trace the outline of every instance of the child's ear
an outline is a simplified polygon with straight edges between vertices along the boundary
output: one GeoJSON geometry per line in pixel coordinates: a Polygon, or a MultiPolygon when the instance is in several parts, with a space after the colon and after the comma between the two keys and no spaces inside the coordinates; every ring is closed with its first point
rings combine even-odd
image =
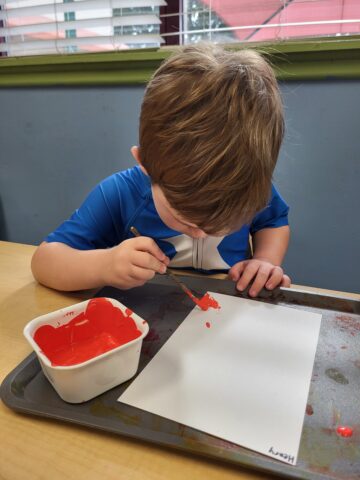
{"type": "Polygon", "coordinates": [[[140,151],[139,147],[138,146],[134,146],[130,148],[131,153],[145,175],[149,175],[148,174],[146,170],[143,166],[141,162],[140,151]]]}

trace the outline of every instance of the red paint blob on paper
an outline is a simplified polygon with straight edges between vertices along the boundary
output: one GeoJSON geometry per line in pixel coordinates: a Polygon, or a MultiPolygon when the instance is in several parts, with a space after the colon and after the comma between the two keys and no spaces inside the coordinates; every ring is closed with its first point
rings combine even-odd
{"type": "Polygon", "coordinates": [[[338,434],[343,437],[350,437],[353,435],[353,431],[352,427],[348,426],[339,426],[336,431],[337,431],[338,434]]]}
{"type": "Polygon", "coordinates": [[[209,309],[210,308],[220,309],[220,305],[219,304],[214,298],[209,295],[209,293],[206,293],[201,299],[197,299],[196,303],[201,309],[205,311],[209,309]]]}
{"type": "Polygon", "coordinates": [[[133,313],[133,311],[131,309],[127,308],[125,310],[125,314],[130,317],[133,313]]]}
{"type": "Polygon", "coordinates": [[[54,366],[67,366],[79,364],[125,344],[139,337],[142,333],[138,329],[134,320],[129,316],[124,315],[122,311],[108,300],[103,298],[96,298],[89,301],[85,311],[79,314],[68,323],[55,328],[50,325],[44,325],[35,330],[34,339],[42,351],[48,358],[54,366]]]}
{"type": "Polygon", "coordinates": [[[211,326],[210,322],[206,322],[206,327],[208,328],[212,327],[211,326]]]}
{"type": "Polygon", "coordinates": [[[212,297],[207,293],[200,299],[196,298],[188,289],[187,293],[192,300],[204,311],[206,311],[210,308],[220,309],[221,308],[218,302],[212,297]]]}

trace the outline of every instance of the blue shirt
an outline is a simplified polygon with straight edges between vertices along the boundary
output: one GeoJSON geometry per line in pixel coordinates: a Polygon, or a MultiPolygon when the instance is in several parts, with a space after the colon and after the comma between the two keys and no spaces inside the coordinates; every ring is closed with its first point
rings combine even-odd
{"type": "Polygon", "coordinates": [[[80,250],[85,250],[112,247],[133,236],[129,227],[135,226],[141,235],[151,237],[171,260],[170,267],[191,268],[206,271],[220,270],[225,272],[235,263],[249,258],[249,236],[262,229],[280,227],[288,224],[288,212],[289,208],[273,185],[271,198],[267,207],[255,216],[251,224],[245,225],[239,230],[222,237],[209,236],[201,239],[194,239],[170,228],[164,224],[157,212],[153,201],[150,180],[138,166],[116,173],[105,179],[93,189],[80,208],[75,211],[70,218],[63,223],[44,240],[48,242],[60,242],[80,250]]]}

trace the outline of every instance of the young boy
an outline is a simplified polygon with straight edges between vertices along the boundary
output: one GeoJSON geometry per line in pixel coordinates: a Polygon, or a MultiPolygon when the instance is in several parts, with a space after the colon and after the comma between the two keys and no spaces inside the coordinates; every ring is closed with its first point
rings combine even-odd
{"type": "Polygon", "coordinates": [[[258,53],[248,50],[228,53],[214,44],[183,47],[161,65],[147,86],[140,116],[140,147],[132,147],[131,153],[139,165],[115,174],[104,180],[93,190],[80,208],[39,246],[32,260],[32,273],[40,283],[59,290],[78,290],[110,285],[124,290],[141,285],[158,273],[165,273],[166,267],[191,268],[206,272],[225,271],[241,291],[251,284],[250,295],[256,296],[262,288],[272,289],[278,285],[290,286],[290,280],[280,267],[287,248],[289,238],[288,207],[271,183],[283,135],[284,126],[282,105],[277,83],[271,68],[258,53]],[[135,239],[130,230],[134,225],[142,236],[135,239]],[[254,254],[250,258],[249,239],[251,234],[254,254]]]}

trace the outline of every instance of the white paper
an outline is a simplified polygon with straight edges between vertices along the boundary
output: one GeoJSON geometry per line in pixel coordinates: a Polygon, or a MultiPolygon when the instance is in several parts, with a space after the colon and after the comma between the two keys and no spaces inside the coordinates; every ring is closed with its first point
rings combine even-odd
{"type": "Polygon", "coordinates": [[[209,309],[206,313],[196,307],[118,400],[125,403],[175,421],[291,464],[296,463],[322,315],[314,313],[216,293],[209,293],[222,305],[220,310],[209,309]],[[210,322],[210,329],[205,325],[210,322]]]}

